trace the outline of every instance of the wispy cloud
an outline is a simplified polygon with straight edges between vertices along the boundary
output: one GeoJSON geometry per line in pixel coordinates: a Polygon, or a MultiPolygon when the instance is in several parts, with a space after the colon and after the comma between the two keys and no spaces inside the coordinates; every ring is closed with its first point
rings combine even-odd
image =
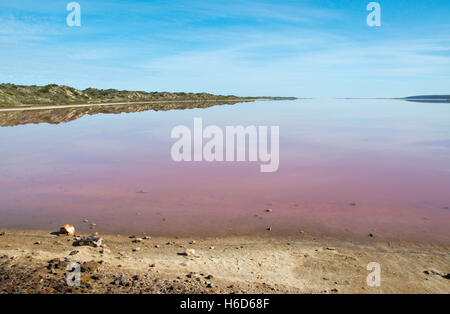
{"type": "Polygon", "coordinates": [[[71,28],[65,25],[65,2],[58,0],[52,6],[24,0],[6,4],[0,17],[0,56],[4,63],[0,72],[0,80],[31,84],[56,82],[83,88],[90,86],[150,90],[168,90],[203,91],[244,95],[290,95],[314,97],[327,96],[398,96],[444,92],[450,80],[450,36],[444,24],[438,25],[424,12],[408,12],[423,17],[423,24],[414,26],[413,33],[408,20],[390,17],[390,11],[385,14],[387,20],[384,28],[370,28],[364,23],[367,12],[364,5],[330,5],[315,1],[181,1],[114,1],[82,1],[82,28],[71,28]]]}

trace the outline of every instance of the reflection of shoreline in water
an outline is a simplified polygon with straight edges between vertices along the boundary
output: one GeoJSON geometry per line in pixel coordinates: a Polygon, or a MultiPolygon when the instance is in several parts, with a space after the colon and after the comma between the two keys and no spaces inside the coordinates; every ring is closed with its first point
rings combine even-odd
{"type": "Polygon", "coordinates": [[[238,103],[253,101],[254,100],[239,100],[233,101],[220,100],[216,101],[201,101],[160,103],[115,105],[103,106],[90,106],[50,109],[34,110],[10,111],[0,112],[0,127],[14,126],[33,123],[34,124],[43,123],[56,124],[73,121],[85,115],[131,113],[152,110],[157,111],[178,110],[200,108],[206,108],[218,105],[232,105],[238,103]]]}
{"type": "Polygon", "coordinates": [[[405,99],[406,101],[411,102],[428,103],[450,103],[450,99],[405,99]]]}
{"type": "Polygon", "coordinates": [[[450,95],[423,95],[421,96],[411,96],[403,99],[409,102],[429,103],[450,103],[450,95]]]}

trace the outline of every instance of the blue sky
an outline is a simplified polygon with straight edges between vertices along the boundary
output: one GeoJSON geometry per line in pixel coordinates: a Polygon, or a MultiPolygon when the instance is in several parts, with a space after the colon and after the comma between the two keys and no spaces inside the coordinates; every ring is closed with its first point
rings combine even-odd
{"type": "Polygon", "coordinates": [[[77,1],[81,6],[81,27],[69,27],[66,23],[66,5],[71,1],[49,0],[0,0],[0,82],[43,85],[50,83],[64,84],[83,89],[88,87],[154,91],[187,91],[242,95],[273,95],[324,98],[335,97],[395,97],[422,94],[450,94],[450,0],[379,0],[381,7],[381,27],[369,27],[366,23],[368,0],[222,1],[179,0],[161,1],[130,0],[126,1],[84,0],[77,1]]]}

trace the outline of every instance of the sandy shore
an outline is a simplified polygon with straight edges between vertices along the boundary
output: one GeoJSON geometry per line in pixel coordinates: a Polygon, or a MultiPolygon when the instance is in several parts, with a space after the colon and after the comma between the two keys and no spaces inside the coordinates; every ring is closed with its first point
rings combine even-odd
{"type": "Polygon", "coordinates": [[[165,238],[161,237],[144,239],[145,235],[135,235],[139,240],[123,235],[101,235],[105,247],[75,246],[76,237],[59,237],[43,231],[0,230],[0,262],[0,293],[446,293],[450,293],[450,256],[448,247],[408,243],[377,242],[363,243],[347,242],[301,234],[296,237],[241,237],[219,238],[165,238]],[[67,265],[71,262],[81,263],[81,286],[70,287],[66,282],[67,265]],[[365,281],[370,271],[365,268],[369,262],[378,262],[381,267],[381,286],[369,287],[365,281]],[[189,249],[195,249],[194,257],[183,255],[189,249]]]}

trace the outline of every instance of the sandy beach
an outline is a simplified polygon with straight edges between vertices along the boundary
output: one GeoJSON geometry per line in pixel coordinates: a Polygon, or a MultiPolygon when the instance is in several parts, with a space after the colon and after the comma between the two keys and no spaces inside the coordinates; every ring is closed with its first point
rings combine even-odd
{"type": "Polygon", "coordinates": [[[103,240],[103,247],[75,246],[76,241],[83,235],[60,237],[43,230],[0,230],[0,293],[236,293],[327,293],[450,293],[450,256],[448,247],[404,242],[379,242],[376,238],[363,242],[345,241],[322,237],[318,238],[304,233],[294,237],[253,236],[241,237],[203,238],[152,237],[144,234],[128,235],[99,235],[103,240]],[[365,280],[370,272],[366,267],[371,261],[381,265],[381,283],[379,287],[369,287],[365,280]],[[81,263],[81,285],[70,287],[66,281],[68,263],[81,263]]]}

